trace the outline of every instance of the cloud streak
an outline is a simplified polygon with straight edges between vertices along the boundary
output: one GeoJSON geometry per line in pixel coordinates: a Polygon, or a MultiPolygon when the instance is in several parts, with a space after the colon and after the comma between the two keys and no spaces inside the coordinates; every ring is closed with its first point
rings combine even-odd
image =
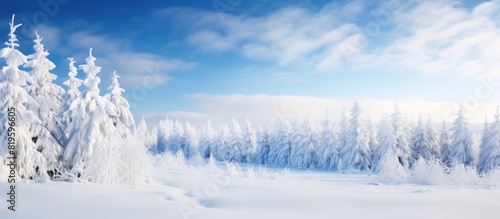
{"type": "Polygon", "coordinates": [[[36,28],[40,30],[40,34],[47,37],[47,48],[51,51],[57,52],[61,55],[65,55],[77,58],[77,62],[83,62],[88,53],[88,48],[94,48],[94,53],[97,58],[97,62],[102,68],[103,77],[110,77],[112,72],[116,70],[121,77],[121,83],[126,88],[144,86],[144,79],[148,80],[147,84],[150,86],[157,86],[165,83],[171,79],[171,73],[186,71],[196,68],[196,63],[190,62],[175,58],[169,58],[146,52],[138,52],[131,49],[129,43],[125,40],[113,38],[102,34],[96,34],[86,31],[82,31],[60,34],[62,30],[58,28],[45,26],[36,28]],[[150,81],[154,78],[154,82],[150,81]]]}
{"type": "Polygon", "coordinates": [[[273,60],[280,66],[297,66],[318,71],[327,71],[346,68],[370,71],[377,69],[396,72],[414,72],[424,74],[446,74],[464,76],[475,76],[500,71],[500,64],[496,61],[500,54],[500,28],[500,2],[495,0],[482,3],[472,8],[467,8],[458,1],[445,0],[433,1],[427,0],[415,1],[395,1],[379,3],[372,3],[365,1],[350,1],[342,4],[333,2],[317,10],[296,6],[287,7],[260,15],[245,14],[239,15],[224,14],[224,20],[219,19],[215,12],[179,8],[160,11],[154,16],[189,22],[188,35],[186,43],[202,52],[235,52],[246,58],[257,60],[273,60]],[[187,16],[180,11],[190,11],[187,16]]]}

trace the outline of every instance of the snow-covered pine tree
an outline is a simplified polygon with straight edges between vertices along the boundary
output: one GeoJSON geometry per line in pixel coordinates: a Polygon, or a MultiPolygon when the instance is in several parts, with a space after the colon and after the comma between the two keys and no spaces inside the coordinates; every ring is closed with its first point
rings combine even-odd
{"type": "Polygon", "coordinates": [[[368,115],[366,122],[367,131],[367,135],[369,139],[369,143],[370,151],[375,151],[378,149],[378,145],[377,132],[376,128],[372,122],[370,115],[368,115]]]}
{"type": "Polygon", "coordinates": [[[242,158],[244,152],[242,151],[243,147],[243,138],[240,123],[233,118],[232,121],[232,129],[228,140],[229,146],[229,151],[228,160],[231,161],[235,161],[239,162],[243,159],[242,158]]]}
{"type": "Polygon", "coordinates": [[[397,148],[397,144],[396,135],[394,135],[394,130],[388,119],[389,118],[384,117],[381,121],[379,126],[378,137],[378,141],[379,145],[377,149],[374,153],[373,163],[375,171],[380,171],[382,166],[384,165],[384,161],[388,162],[391,161],[398,161],[401,151],[397,148]]]}
{"type": "Polygon", "coordinates": [[[80,65],[80,69],[87,74],[84,84],[86,88],[79,98],[76,99],[71,105],[71,110],[74,110],[73,121],[69,124],[68,129],[70,133],[74,133],[69,140],[66,148],[64,152],[64,159],[69,170],[68,174],[87,180],[95,182],[114,183],[120,177],[117,175],[118,167],[121,164],[116,163],[119,149],[118,146],[119,142],[116,142],[116,131],[113,119],[117,117],[115,105],[105,98],[99,95],[100,91],[98,86],[101,80],[97,75],[100,71],[100,67],[95,65],[96,58],[92,55],[92,49],[90,49],[85,65],[80,65]]]}
{"type": "Polygon", "coordinates": [[[136,126],[133,130],[133,134],[138,141],[145,146],[148,150],[149,151],[154,151],[156,146],[158,133],[158,129],[156,126],[150,129],[147,124],[144,118],[142,118],[141,121],[138,126],[136,126]]]}
{"type": "Polygon", "coordinates": [[[412,156],[414,160],[423,159],[428,161],[431,160],[432,156],[431,150],[431,146],[430,146],[426,128],[423,121],[422,116],[420,116],[417,125],[414,129],[412,136],[411,144],[412,152],[412,156]]]}
{"type": "Polygon", "coordinates": [[[168,151],[170,147],[173,134],[173,131],[174,125],[171,119],[167,117],[166,119],[160,121],[158,127],[157,139],[156,148],[153,153],[157,153],[159,154],[164,153],[168,151]]]}
{"type": "Polygon", "coordinates": [[[482,133],[481,135],[481,139],[479,147],[479,155],[478,170],[479,172],[483,172],[483,170],[482,169],[485,162],[485,160],[484,160],[487,156],[487,154],[483,154],[488,152],[485,149],[485,147],[488,146],[489,142],[488,142],[490,138],[490,134],[494,134],[490,132],[490,125],[487,119],[486,114],[485,117],[485,121],[483,127],[482,133]]]}
{"type": "Polygon", "coordinates": [[[50,54],[44,49],[44,45],[41,43],[42,39],[35,31],[36,39],[32,41],[35,43],[34,47],[35,53],[27,56],[28,62],[23,66],[31,68],[30,74],[33,82],[25,88],[30,95],[38,104],[27,105],[27,109],[31,111],[40,119],[41,123],[31,123],[30,132],[33,142],[37,145],[37,149],[41,152],[46,160],[47,168],[51,176],[58,172],[61,167],[62,146],[66,141],[66,137],[63,130],[60,125],[59,119],[57,116],[61,109],[62,100],[61,96],[65,91],[60,87],[52,82],[58,77],[50,72],[57,66],[46,57],[50,54]]]}
{"type": "Polygon", "coordinates": [[[339,157],[338,146],[338,140],[335,129],[335,124],[331,121],[328,109],[325,112],[325,116],[322,124],[321,135],[321,139],[320,154],[319,152],[320,159],[319,166],[324,169],[329,170],[337,170],[337,166],[339,157]]]}
{"type": "Polygon", "coordinates": [[[441,156],[439,140],[435,131],[433,127],[433,122],[430,116],[429,116],[427,121],[426,128],[427,135],[432,157],[431,158],[432,160],[436,160],[441,159],[441,156]]]}
{"type": "Polygon", "coordinates": [[[264,129],[260,128],[258,134],[258,143],[257,162],[264,165],[267,164],[269,155],[272,145],[272,140],[271,135],[269,132],[269,128],[264,129]]]}
{"type": "MultiPolygon", "coordinates": [[[[343,149],[346,145],[347,139],[347,134],[349,127],[345,110],[345,108],[344,108],[341,114],[339,126],[339,142],[338,146],[339,154],[339,161],[341,160],[343,156],[342,151],[342,147],[343,149]]],[[[338,169],[342,167],[337,165],[338,169]]]]}
{"type": "Polygon", "coordinates": [[[283,166],[288,166],[290,157],[291,149],[291,128],[290,124],[288,120],[283,120],[277,132],[275,142],[274,140],[274,145],[271,149],[270,158],[276,165],[283,166]]]}
{"type": "Polygon", "coordinates": [[[453,124],[452,131],[452,139],[450,155],[451,160],[453,165],[456,164],[472,165],[474,161],[472,150],[473,141],[472,140],[472,134],[467,120],[465,116],[465,110],[463,104],[462,104],[457,114],[458,114],[453,124]]]}
{"type": "Polygon", "coordinates": [[[407,169],[409,169],[411,164],[413,163],[411,154],[411,150],[409,140],[410,136],[407,130],[408,128],[403,120],[402,116],[396,104],[394,113],[391,115],[392,119],[392,125],[394,130],[393,134],[395,135],[397,143],[397,148],[399,152],[397,153],[399,162],[407,169]]]}
{"type": "Polygon", "coordinates": [[[202,134],[200,138],[199,148],[201,157],[204,158],[209,158],[213,152],[212,151],[213,146],[215,141],[215,131],[212,126],[210,120],[208,120],[206,126],[204,126],[202,134]]]}
{"type": "Polygon", "coordinates": [[[146,130],[148,130],[147,135],[148,133],[146,140],[146,146],[148,149],[148,151],[153,151],[155,148],[157,144],[158,136],[158,128],[159,127],[155,126],[152,128],[146,130]]]}
{"type": "MultiPolygon", "coordinates": [[[[69,65],[69,74],[68,72],[69,79],[62,83],[68,87],[68,88],[63,97],[63,103],[59,118],[61,118],[60,123],[60,128],[65,131],[66,140],[72,137],[73,133],[70,133],[67,128],[72,121],[73,116],[75,110],[70,106],[74,101],[80,97],[81,93],[79,89],[83,82],[83,81],[77,78],[78,71],[74,64],[75,62],[73,58],[67,58],[70,60],[69,65]]],[[[67,142],[66,141],[62,147],[66,146],[67,142]]]]}
{"type": "Polygon", "coordinates": [[[311,117],[307,117],[304,121],[302,127],[302,132],[303,132],[299,148],[302,151],[298,153],[303,155],[300,157],[295,157],[295,159],[291,159],[291,162],[295,162],[296,166],[300,168],[313,168],[317,167],[319,161],[319,157],[318,155],[320,143],[320,138],[319,134],[316,129],[316,128],[310,118],[311,117]]]}
{"type": "Polygon", "coordinates": [[[180,150],[182,151],[185,146],[184,129],[184,127],[182,123],[177,119],[173,125],[173,130],[169,143],[170,143],[167,149],[169,151],[173,153],[174,154],[178,152],[180,150]]]}
{"type": "Polygon", "coordinates": [[[226,161],[227,161],[231,160],[232,156],[231,155],[232,153],[230,139],[229,139],[231,134],[230,134],[228,125],[227,124],[223,124],[221,128],[219,129],[219,133],[217,137],[215,148],[213,148],[214,156],[217,160],[226,161]]]}
{"type": "Polygon", "coordinates": [[[131,113],[129,104],[126,99],[122,97],[122,94],[125,90],[121,88],[118,79],[120,78],[114,71],[111,80],[112,82],[110,86],[108,87],[109,93],[105,95],[108,100],[115,105],[116,109],[116,116],[113,120],[116,127],[119,123],[120,124],[124,125],[127,129],[131,130],[135,123],[132,113],[131,113]]]}
{"type": "Polygon", "coordinates": [[[351,169],[364,170],[370,170],[372,164],[371,160],[372,156],[369,146],[369,136],[367,136],[366,124],[361,120],[361,109],[357,100],[356,99],[351,110],[351,117],[349,123],[349,129],[347,133],[347,139],[345,147],[341,148],[342,159],[343,165],[342,169],[347,170],[351,169]]]}
{"type": "Polygon", "coordinates": [[[451,165],[450,153],[451,147],[451,140],[448,128],[447,129],[446,121],[443,120],[442,127],[441,129],[439,142],[440,148],[441,159],[443,164],[448,166],[451,165]]]}
{"type": "Polygon", "coordinates": [[[199,141],[198,136],[197,129],[188,122],[186,121],[184,126],[184,130],[183,141],[184,142],[182,150],[186,158],[191,158],[197,156],[199,156],[198,150],[199,141]]]}
{"type": "Polygon", "coordinates": [[[32,112],[26,109],[25,105],[37,105],[35,101],[27,92],[24,88],[28,82],[32,82],[30,75],[26,72],[19,69],[19,67],[27,62],[27,57],[15,47],[19,47],[18,40],[15,34],[16,29],[22,24],[14,24],[14,14],[10,23],[9,41],[5,42],[6,47],[0,50],[0,58],[5,59],[6,66],[1,69],[0,80],[0,109],[4,116],[0,118],[0,122],[4,128],[9,127],[8,123],[9,121],[7,116],[9,112],[15,112],[16,149],[15,154],[10,154],[8,147],[8,139],[7,130],[3,131],[0,137],[1,146],[0,153],[5,156],[17,156],[17,176],[21,178],[48,178],[46,160],[41,153],[37,151],[37,147],[31,138],[30,127],[33,123],[38,124],[42,123],[32,112]]]}
{"type": "Polygon", "coordinates": [[[478,168],[479,173],[486,173],[496,169],[500,169],[500,114],[499,107],[497,107],[497,111],[495,115],[495,119],[489,127],[485,121],[485,127],[483,131],[482,141],[480,148],[480,154],[478,168]]]}
{"type": "Polygon", "coordinates": [[[243,140],[242,161],[247,163],[254,162],[252,161],[256,159],[255,158],[257,150],[257,137],[255,132],[251,125],[250,121],[247,118],[246,122],[246,126],[244,132],[243,140]]]}
{"type": "Polygon", "coordinates": [[[147,149],[148,143],[147,145],[148,131],[148,127],[144,118],[144,116],[141,120],[141,121],[133,130],[133,134],[137,140],[146,146],[147,149]]]}
{"type": "MultiPolygon", "coordinates": [[[[148,180],[151,168],[151,164],[147,154],[147,150],[144,142],[131,133],[135,123],[128,101],[122,97],[122,92],[126,91],[121,88],[118,80],[119,78],[115,71],[111,79],[112,83],[108,88],[109,93],[104,96],[114,105],[115,112],[109,116],[113,118],[113,123],[115,127],[115,135],[109,137],[114,137],[113,141],[115,144],[108,147],[117,147],[110,150],[112,154],[114,150],[117,150],[119,154],[115,161],[116,163],[111,165],[115,165],[118,172],[119,177],[123,177],[124,180],[136,185],[148,180]]],[[[106,155],[109,157],[114,157],[117,155],[106,155]]],[[[114,167],[109,168],[114,171],[114,167]]]]}
{"type": "Polygon", "coordinates": [[[289,163],[291,167],[300,168],[302,168],[302,164],[303,164],[302,160],[305,155],[305,151],[302,147],[306,145],[302,142],[306,130],[302,130],[302,125],[298,118],[294,118],[291,125],[290,140],[290,150],[289,163]]]}

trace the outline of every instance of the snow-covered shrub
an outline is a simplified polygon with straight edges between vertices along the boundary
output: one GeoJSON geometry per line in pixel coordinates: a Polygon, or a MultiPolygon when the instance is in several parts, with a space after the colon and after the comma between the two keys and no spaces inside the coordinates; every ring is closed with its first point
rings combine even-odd
{"type": "Polygon", "coordinates": [[[263,178],[271,178],[270,176],[272,175],[268,172],[267,168],[260,166],[257,171],[256,174],[256,176],[263,178]]]}
{"type": "Polygon", "coordinates": [[[243,172],[241,169],[241,168],[238,163],[234,162],[227,162],[226,165],[226,171],[228,172],[229,176],[241,176],[243,172]]]}
{"type": "Polygon", "coordinates": [[[414,164],[411,170],[408,178],[408,182],[410,183],[426,185],[443,185],[446,181],[447,175],[446,177],[445,172],[443,166],[440,161],[436,160],[427,161],[424,159],[418,159],[414,164]]]}
{"type": "Polygon", "coordinates": [[[282,180],[286,180],[290,178],[290,172],[288,168],[286,168],[281,171],[275,172],[272,176],[273,179],[282,180]]]}
{"type": "Polygon", "coordinates": [[[476,168],[470,166],[462,165],[456,165],[449,169],[449,174],[446,175],[447,179],[447,180],[446,184],[458,187],[469,186],[476,186],[481,184],[481,181],[477,172],[476,168]]]}
{"type": "Polygon", "coordinates": [[[408,175],[408,171],[400,164],[398,158],[397,160],[397,156],[393,155],[395,156],[384,156],[380,161],[378,165],[379,174],[377,179],[381,182],[386,183],[405,183],[407,179],[408,175]]]}
{"type": "Polygon", "coordinates": [[[256,175],[256,173],[253,165],[249,165],[248,164],[247,169],[245,176],[249,178],[254,178],[256,175]]]}
{"type": "Polygon", "coordinates": [[[186,162],[184,155],[182,151],[179,151],[175,154],[170,153],[172,152],[168,152],[160,154],[152,155],[150,156],[153,161],[152,164],[153,162],[154,167],[160,168],[179,169],[183,169],[187,167],[186,162]]]}
{"type": "Polygon", "coordinates": [[[489,188],[494,187],[500,187],[500,170],[496,169],[498,170],[494,170],[482,175],[483,179],[483,185],[489,188]]]}
{"type": "Polygon", "coordinates": [[[122,173],[124,182],[141,187],[143,183],[151,180],[151,176],[153,172],[153,167],[152,162],[150,158],[147,153],[147,149],[141,141],[132,137],[128,137],[129,141],[123,143],[120,152],[120,160],[126,165],[123,165],[123,171],[122,173]]]}

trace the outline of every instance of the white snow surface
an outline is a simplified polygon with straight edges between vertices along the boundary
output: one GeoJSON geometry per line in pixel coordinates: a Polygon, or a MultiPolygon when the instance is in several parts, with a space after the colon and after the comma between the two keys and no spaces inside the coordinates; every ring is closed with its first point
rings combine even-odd
{"type": "MultiPolygon", "coordinates": [[[[249,219],[262,218],[441,218],[500,218],[500,191],[499,187],[473,186],[460,187],[455,186],[402,184],[396,185],[379,183],[376,175],[357,173],[337,173],[320,171],[269,169],[248,167],[222,163],[193,166],[170,162],[163,163],[156,169],[153,181],[140,189],[122,185],[115,186],[87,183],[86,184],[48,181],[26,181],[18,184],[17,208],[15,212],[8,210],[6,205],[0,209],[0,219],[32,218],[41,219],[50,218],[95,219],[102,218],[131,219],[144,218],[148,219],[179,218],[249,219]]],[[[1,191],[7,191],[8,183],[0,183],[1,191]]]]}

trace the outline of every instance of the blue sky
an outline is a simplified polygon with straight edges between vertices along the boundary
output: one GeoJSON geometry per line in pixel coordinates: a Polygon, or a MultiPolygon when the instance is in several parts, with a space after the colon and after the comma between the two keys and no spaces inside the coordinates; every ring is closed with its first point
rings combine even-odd
{"type": "Polygon", "coordinates": [[[492,114],[498,96],[497,89],[487,85],[495,82],[500,68],[500,1],[451,1],[447,0],[377,1],[325,1],[209,0],[205,1],[183,0],[165,1],[153,0],[109,2],[103,1],[51,0],[47,1],[7,0],[0,10],[0,36],[7,40],[8,23],[12,14],[16,13],[16,21],[25,24],[18,34],[21,41],[21,49],[26,55],[32,52],[32,30],[37,30],[44,38],[44,43],[57,67],[53,72],[59,76],[58,84],[67,78],[67,57],[75,57],[78,64],[82,64],[89,48],[93,47],[96,63],[102,66],[101,92],[105,92],[113,71],[117,69],[136,118],[144,116],[152,121],[168,116],[198,122],[211,118],[217,121],[227,121],[232,117],[239,119],[249,118],[259,123],[278,118],[283,114],[300,115],[319,115],[327,106],[335,117],[356,98],[375,119],[391,112],[395,103],[412,116],[430,113],[435,120],[452,119],[449,115],[460,102],[470,106],[471,120],[481,122],[485,113],[492,114]],[[50,2],[48,9],[36,2],[50,2]]]}

